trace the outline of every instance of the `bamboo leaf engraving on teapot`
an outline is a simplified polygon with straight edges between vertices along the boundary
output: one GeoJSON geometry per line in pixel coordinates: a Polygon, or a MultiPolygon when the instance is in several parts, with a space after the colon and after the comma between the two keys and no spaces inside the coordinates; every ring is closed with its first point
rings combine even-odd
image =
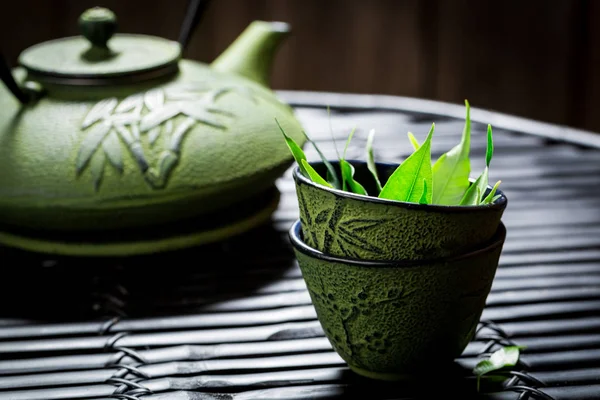
{"type": "Polygon", "coordinates": [[[110,162],[119,172],[123,172],[123,161],[121,145],[118,137],[114,130],[110,132],[102,143],[104,151],[110,162]]]}
{"type": "Polygon", "coordinates": [[[148,91],[144,95],[144,103],[148,109],[153,111],[159,109],[164,106],[165,99],[164,92],[160,89],[156,89],[148,91]]]}
{"type": "Polygon", "coordinates": [[[77,174],[81,174],[89,166],[93,184],[96,191],[100,187],[107,161],[121,175],[124,169],[123,144],[134,159],[143,177],[152,188],[159,189],[165,186],[172,170],[176,167],[185,136],[197,123],[226,131],[229,122],[235,115],[218,107],[217,100],[228,93],[234,93],[256,104],[258,100],[255,92],[251,88],[231,86],[212,89],[205,85],[189,85],[164,89],[153,89],[141,94],[135,94],[127,97],[120,101],[116,98],[103,99],[92,107],[83,120],[81,128],[85,133],[76,158],[75,167],[77,174]],[[162,136],[164,140],[164,149],[159,153],[157,161],[151,166],[142,142],[148,142],[148,147],[154,147],[162,136]]]}
{"type": "Polygon", "coordinates": [[[101,101],[94,106],[88,113],[82,124],[82,129],[85,129],[90,126],[96,122],[109,117],[119,102],[114,98],[110,98],[101,101]]]}
{"type": "Polygon", "coordinates": [[[97,190],[103,175],[105,161],[106,157],[103,152],[96,152],[92,159],[90,163],[90,167],[94,185],[95,189],[97,190]]]}
{"type": "MultiPolygon", "coordinates": [[[[90,160],[95,152],[111,129],[110,123],[100,122],[90,129],[90,130],[82,142],[76,162],[76,167],[78,171],[84,168],[90,160]]],[[[96,111],[93,108],[92,111],[96,111]]]]}

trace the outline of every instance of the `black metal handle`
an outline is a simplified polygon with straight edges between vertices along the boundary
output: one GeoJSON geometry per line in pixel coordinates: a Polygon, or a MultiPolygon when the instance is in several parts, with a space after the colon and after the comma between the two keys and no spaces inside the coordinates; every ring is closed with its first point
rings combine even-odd
{"type": "Polygon", "coordinates": [[[194,31],[206,9],[210,1],[208,0],[189,0],[187,9],[183,23],[181,27],[180,33],[178,41],[183,49],[185,49],[194,31]]]}
{"type": "Polygon", "coordinates": [[[5,85],[20,102],[24,104],[30,101],[30,96],[26,92],[21,89],[15,80],[3,54],[0,51],[0,78],[5,85]]]}

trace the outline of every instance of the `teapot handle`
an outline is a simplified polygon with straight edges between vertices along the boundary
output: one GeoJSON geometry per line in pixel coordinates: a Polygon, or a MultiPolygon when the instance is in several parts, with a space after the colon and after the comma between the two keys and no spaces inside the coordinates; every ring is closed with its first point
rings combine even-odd
{"type": "Polygon", "coordinates": [[[18,100],[23,104],[25,104],[29,102],[31,98],[28,93],[23,90],[17,83],[13,76],[11,71],[2,52],[0,52],[0,78],[5,85],[18,100]]]}
{"type": "Polygon", "coordinates": [[[183,23],[181,27],[178,43],[181,45],[182,50],[186,48],[189,41],[194,31],[206,9],[210,1],[208,0],[189,0],[188,5],[183,23]]]}

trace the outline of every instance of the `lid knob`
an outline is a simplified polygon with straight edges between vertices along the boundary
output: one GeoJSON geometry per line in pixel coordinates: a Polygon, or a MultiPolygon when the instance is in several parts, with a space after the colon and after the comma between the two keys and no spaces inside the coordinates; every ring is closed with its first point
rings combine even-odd
{"type": "Polygon", "coordinates": [[[79,18],[79,25],[82,35],[95,47],[107,49],[107,43],[117,29],[117,22],[116,15],[109,9],[101,7],[94,7],[83,12],[79,18]]]}

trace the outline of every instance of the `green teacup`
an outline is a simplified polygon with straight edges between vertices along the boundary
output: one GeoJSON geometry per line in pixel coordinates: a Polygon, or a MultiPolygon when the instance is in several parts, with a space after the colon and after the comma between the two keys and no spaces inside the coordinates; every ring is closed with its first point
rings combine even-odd
{"type": "Polygon", "coordinates": [[[295,253],[319,320],[332,346],[356,373],[375,379],[396,380],[417,372],[421,368],[431,366],[432,362],[450,362],[460,355],[473,337],[493,281],[507,230],[502,223],[490,241],[474,251],[460,256],[437,261],[420,262],[368,261],[343,258],[327,255],[307,245],[302,239],[301,224],[299,220],[291,228],[289,234],[295,253]]]}
{"type": "MultiPolygon", "coordinates": [[[[421,260],[434,259],[462,254],[489,241],[497,230],[507,203],[507,197],[499,189],[496,193],[502,196],[493,204],[474,206],[456,206],[424,205],[365,196],[326,187],[313,182],[296,167],[293,172],[303,232],[307,245],[330,255],[369,260],[421,260]]],[[[374,183],[365,161],[350,161],[356,170],[355,178],[366,187],[368,193],[374,193],[374,183]]],[[[396,168],[398,164],[375,163],[383,185],[396,168]]],[[[316,171],[325,177],[326,169],[324,162],[310,162],[316,171]]],[[[339,170],[339,162],[331,161],[335,168],[339,170]]]]}

